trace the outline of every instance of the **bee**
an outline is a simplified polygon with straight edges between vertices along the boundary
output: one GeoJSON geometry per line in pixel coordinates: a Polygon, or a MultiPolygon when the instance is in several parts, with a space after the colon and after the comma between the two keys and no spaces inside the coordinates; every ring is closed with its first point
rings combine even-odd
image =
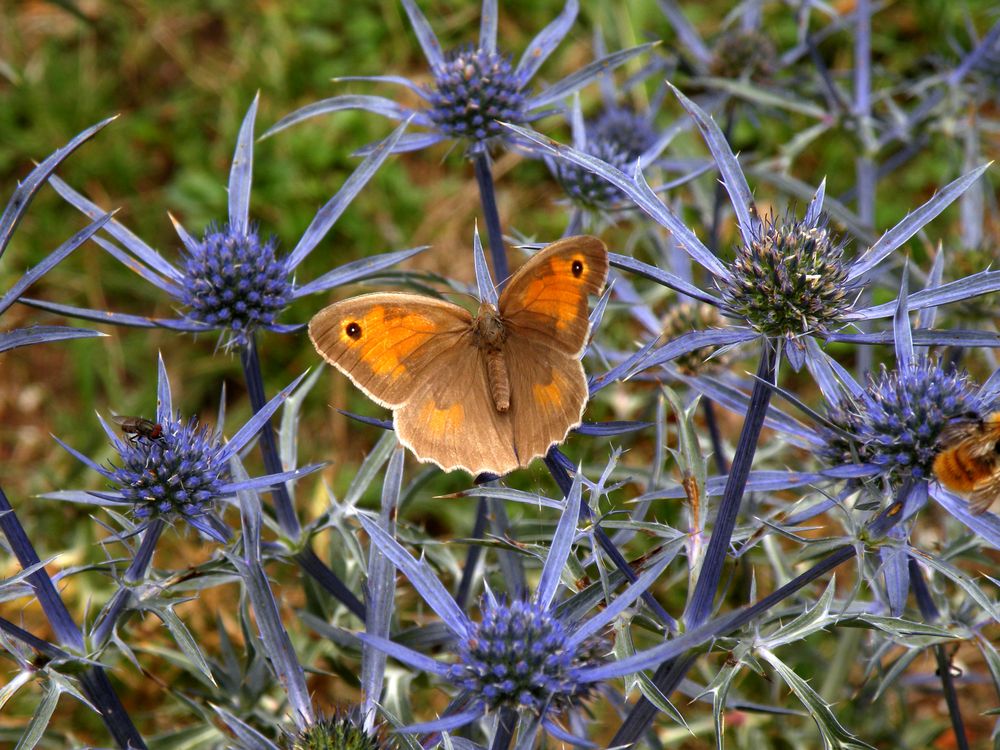
{"type": "Polygon", "coordinates": [[[150,441],[162,439],[163,435],[163,425],[153,421],[142,417],[134,416],[112,415],[112,420],[121,427],[122,432],[132,441],[134,442],[141,438],[145,438],[150,441]]]}
{"type": "Polygon", "coordinates": [[[972,513],[978,515],[985,513],[1000,496],[1000,410],[985,416],[974,414],[956,420],[944,428],[938,440],[940,450],[933,461],[933,473],[944,488],[967,499],[972,513]]]}

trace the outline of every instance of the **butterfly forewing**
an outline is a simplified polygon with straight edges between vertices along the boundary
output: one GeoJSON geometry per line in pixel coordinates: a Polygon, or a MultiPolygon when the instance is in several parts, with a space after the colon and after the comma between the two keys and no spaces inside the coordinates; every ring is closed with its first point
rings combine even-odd
{"type": "Polygon", "coordinates": [[[309,334],[315,347],[327,361],[346,375],[371,398],[381,405],[396,408],[407,402],[426,379],[441,376],[437,369],[438,359],[444,354],[461,346],[470,333],[471,315],[458,305],[423,296],[395,293],[377,293],[363,295],[336,303],[320,311],[309,323],[309,334]]]}
{"type": "Polygon", "coordinates": [[[589,331],[588,312],[588,297],[601,293],[608,273],[607,251],[603,242],[595,237],[581,236],[562,239],[548,246],[529,259],[512,277],[499,298],[499,312],[508,330],[508,338],[522,336],[576,356],[582,351],[589,331]]]}

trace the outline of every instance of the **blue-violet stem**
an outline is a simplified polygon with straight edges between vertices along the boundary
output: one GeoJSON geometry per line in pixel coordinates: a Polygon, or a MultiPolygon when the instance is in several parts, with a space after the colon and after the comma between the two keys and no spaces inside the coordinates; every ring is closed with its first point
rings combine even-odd
{"type": "Polygon", "coordinates": [[[509,707],[505,707],[500,710],[497,720],[495,732],[490,745],[490,750],[507,750],[513,738],[515,729],[517,724],[517,713],[509,707]]]}
{"type": "Polygon", "coordinates": [[[92,639],[97,648],[106,643],[118,621],[132,600],[132,592],[130,585],[142,580],[146,574],[151,563],[155,547],[166,525],[162,518],[155,518],[146,528],[135,556],[124,574],[124,585],[118,589],[99,617],[93,631],[92,639]]]}
{"type": "MultiPolygon", "coordinates": [[[[468,604],[475,573],[482,553],[482,547],[473,543],[468,550],[461,578],[454,599],[461,609],[465,610],[468,604]]],[[[477,511],[470,539],[478,539],[483,537],[486,528],[488,509],[486,498],[480,497],[477,504],[477,511]]]]}
{"type": "MultiPolygon", "coordinates": [[[[952,673],[952,662],[943,644],[936,644],[934,649],[938,667],[938,673],[953,729],[958,750],[970,750],[952,673]]],[[[939,611],[932,598],[921,568],[911,556],[908,561],[911,585],[919,609],[925,622],[933,623],[938,619],[939,611]]]]}
{"type": "MultiPolygon", "coordinates": [[[[719,637],[733,632],[844,562],[856,556],[858,550],[852,545],[846,545],[833,551],[819,563],[790,581],[756,603],[738,612],[719,618],[720,627],[714,637],[719,637]]],[[[632,709],[608,746],[625,748],[635,744],[650,725],[658,710],[654,705],[642,696],[632,709]]],[[[695,661],[695,655],[685,654],[661,663],[654,674],[652,681],[662,694],[669,697],[676,689],[695,661]]]]}
{"type": "Polygon", "coordinates": [[[746,415],[705,556],[685,617],[687,628],[692,630],[704,623],[710,615],[735,526],[746,484],[769,403],[772,391],[768,384],[775,380],[776,356],[771,344],[767,339],[763,339],[762,351],[756,379],[754,383],[746,415]]]}
{"type": "Polygon", "coordinates": [[[498,289],[502,289],[506,282],[509,275],[509,267],[504,245],[502,229],[496,201],[495,191],[488,153],[480,151],[473,158],[474,167],[486,224],[493,269],[494,280],[498,289]]]}
{"type": "MultiPolygon", "coordinates": [[[[309,546],[295,555],[296,562],[324,588],[363,621],[365,616],[364,605],[326,564],[316,555],[309,546]]],[[[258,412],[266,405],[262,371],[256,343],[256,335],[251,333],[246,344],[241,350],[241,360],[253,411],[258,412]]],[[[276,517],[283,532],[297,540],[301,532],[301,526],[295,512],[285,483],[278,483],[271,494],[274,501],[276,517]]],[[[261,429],[261,448],[266,471],[272,475],[283,471],[272,424],[269,420],[261,429]]]]}
{"type": "MultiPolygon", "coordinates": [[[[25,569],[35,566],[39,567],[28,579],[59,642],[81,653],[85,650],[82,633],[72,618],[46,571],[40,565],[40,560],[2,489],[0,489],[0,526],[21,566],[25,569]]],[[[101,717],[112,736],[121,748],[139,750],[145,750],[146,744],[132,722],[103,669],[98,666],[87,670],[80,678],[86,695],[93,705],[99,709],[101,717]]]]}
{"type": "MultiPolygon", "coordinates": [[[[473,159],[473,163],[486,225],[493,270],[493,279],[496,287],[500,289],[505,285],[509,272],[500,219],[496,199],[489,154],[484,150],[476,153],[473,159]]],[[[466,556],[463,577],[458,590],[456,601],[463,607],[471,589],[471,576],[478,563],[481,553],[481,547],[471,544],[466,556]]],[[[486,498],[480,497],[478,501],[476,519],[471,539],[479,538],[485,530],[485,522],[488,511],[488,503],[486,498]]]]}

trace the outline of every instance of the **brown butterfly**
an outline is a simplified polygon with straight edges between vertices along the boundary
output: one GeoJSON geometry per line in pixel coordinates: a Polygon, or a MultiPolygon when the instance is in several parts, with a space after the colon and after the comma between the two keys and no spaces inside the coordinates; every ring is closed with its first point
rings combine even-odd
{"type": "Polygon", "coordinates": [[[565,438],[570,429],[579,425],[589,392],[580,357],[589,335],[588,295],[601,293],[609,269],[605,244],[595,237],[580,236],[561,239],[534,255],[511,277],[495,306],[484,301],[475,316],[456,304],[428,297],[401,293],[370,293],[333,304],[317,314],[309,323],[309,333],[316,350],[375,402],[392,409],[397,436],[422,462],[433,462],[446,471],[461,468],[473,474],[487,472],[500,475],[526,465],[565,438]]]}
{"type": "Polygon", "coordinates": [[[972,513],[976,515],[985,513],[1000,496],[1000,412],[994,412],[984,417],[973,415],[969,418],[958,419],[945,427],[938,440],[941,449],[934,459],[933,472],[940,483],[947,489],[967,499],[972,513]]]}

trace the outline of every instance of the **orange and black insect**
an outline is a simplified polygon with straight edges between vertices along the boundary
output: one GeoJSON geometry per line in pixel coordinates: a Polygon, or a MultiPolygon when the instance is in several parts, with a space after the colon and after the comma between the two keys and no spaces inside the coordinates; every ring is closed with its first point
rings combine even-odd
{"type": "Polygon", "coordinates": [[[940,448],[933,462],[933,473],[944,488],[967,499],[972,513],[978,515],[987,511],[994,502],[1000,498],[1000,410],[984,416],[974,414],[957,420],[946,426],[938,440],[940,448]]]}
{"type": "Polygon", "coordinates": [[[135,441],[141,438],[149,440],[157,440],[163,437],[163,425],[143,417],[133,416],[113,415],[112,420],[119,425],[122,431],[130,440],[135,441]]]}

